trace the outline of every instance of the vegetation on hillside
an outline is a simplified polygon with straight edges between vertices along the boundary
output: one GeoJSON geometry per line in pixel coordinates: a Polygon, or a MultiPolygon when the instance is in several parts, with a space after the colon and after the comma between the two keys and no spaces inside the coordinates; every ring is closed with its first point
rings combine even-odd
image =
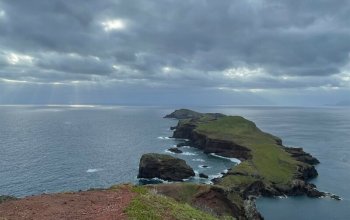
{"type": "MultiPolygon", "coordinates": [[[[196,208],[192,206],[188,203],[183,201],[178,201],[173,198],[159,194],[155,188],[151,189],[150,187],[142,186],[134,186],[132,190],[133,192],[137,193],[137,194],[125,210],[129,218],[137,220],[142,219],[163,220],[163,219],[186,220],[204,220],[235,219],[231,217],[219,217],[214,215],[210,213],[205,212],[196,208]]],[[[197,187],[194,185],[188,185],[187,190],[179,191],[185,198],[189,199],[194,193],[198,193],[197,187]]]]}
{"type": "Polygon", "coordinates": [[[242,173],[247,175],[247,177],[234,176],[236,177],[229,176],[230,181],[223,179],[222,184],[227,186],[231,181],[233,185],[240,181],[241,183],[244,178],[244,182],[250,182],[258,178],[266,182],[272,182],[278,184],[282,184],[290,182],[292,180],[297,169],[297,166],[300,162],[291,157],[289,153],[282,149],[278,143],[280,140],[276,137],[270,134],[263,132],[252,122],[240,116],[227,116],[211,121],[207,121],[204,123],[198,123],[196,130],[197,133],[203,134],[210,138],[231,141],[241,146],[243,146],[251,150],[252,158],[251,160],[247,160],[232,168],[231,172],[242,173]]]}

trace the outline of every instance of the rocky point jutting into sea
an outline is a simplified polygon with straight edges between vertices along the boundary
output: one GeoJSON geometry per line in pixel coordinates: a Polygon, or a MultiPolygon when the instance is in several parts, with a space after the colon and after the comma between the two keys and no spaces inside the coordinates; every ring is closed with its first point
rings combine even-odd
{"type": "Polygon", "coordinates": [[[281,139],[270,134],[263,132],[252,122],[239,116],[227,116],[217,113],[210,113],[204,114],[185,109],[180,109],[164,117],[179,119],[178,125],[174,128],[173,138],[177,138],[188,139],[191,146],[201,149],[206,153],[214,153],[221,156],[228,157],[237,158],[242,161],[239,165],[232,167],[222,178],[214,179],[215,187],[219,187],[225,192],[224,195],[239,212],[232,215],[237,218],[259,219],[261,216],[255,209],[254,199],[258,196],[287,196],[306,195],[310,197],[323,197],[328,196],[334,199],[341,199],[337,196],[318,191],[315,185],[307,182],[308,180],[317,177],[318,173],[314,166],[320,162],[308,153],[304,152],[302,148],[291,148],[283,146],[281,139]]]}

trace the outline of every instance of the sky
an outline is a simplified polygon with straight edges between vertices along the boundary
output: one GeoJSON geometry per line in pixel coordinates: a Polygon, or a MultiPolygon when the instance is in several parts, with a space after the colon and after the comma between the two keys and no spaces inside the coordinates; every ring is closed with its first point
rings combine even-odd
{"type": "Polygon", "coordinates": [[[148,0],[76,0],[72,1],[60,0],[0,0],[0,104],[104,104],[157,105],[283,105],[310,106],[329,105],[350,100],[350,0],[320,0],[316,1],[294,0],[148,0]]]}

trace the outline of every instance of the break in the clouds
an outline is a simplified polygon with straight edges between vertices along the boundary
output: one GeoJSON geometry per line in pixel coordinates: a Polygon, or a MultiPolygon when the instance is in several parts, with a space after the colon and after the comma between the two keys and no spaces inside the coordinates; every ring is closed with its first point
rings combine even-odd
{"type": "Polygon", "coordinates": [[[132,88],[137,87],[147,89],[157,88],[174,89],[195,88],[213,91],[245,91],[255,93],[262,91],[269,93],[280,89],[292,91],[345,90],[350,89],[350,4],[348,0],[297,1],[293,0],[247,0],[243,1],[222,0],[218,1],[202,0],[177,1],[173,0],[118,0],[94,1],[78,0],[74,1],[48,0],[2,0],[0,4],[0,86],[6,87],[10,84],[52,85],[73,86],[93,84],[102,88],[132,88]]]}

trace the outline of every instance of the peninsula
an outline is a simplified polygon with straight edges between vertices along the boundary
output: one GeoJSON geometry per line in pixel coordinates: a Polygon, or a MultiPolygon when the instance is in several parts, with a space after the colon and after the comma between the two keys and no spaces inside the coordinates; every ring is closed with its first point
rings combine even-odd
{"type": "MultiPolygon", "coordinates": [[[[307,181],[318,176],[318,173],[314,166],[320,162],[301,148],[291,148],[283,146],[282,139],[262,131],[257,127],[255,123],[240,116],[228,116],[217,113],[200,113],[186,109],[180,109],[164,117],[171,118],[180,120],[174,129],[173,138],[187,139],[187,145],[201,149],[206,153],[213,153],[225,157],[238,159],[242,162],[233,167],[220,178],[214,179],[214,186],[210,186],[213,191],[220,192],[222,199],[229,208],[224,215],[229,215],[239,219],[261,219],[263,218],[255,208],[255,199],[260,196],[291,196],[304,195],[316,198],[328,196],[339,201],[340,197],[330,194],[318,191],[315,185],[307,181]]],[[[223,215],[222,210],[218,210],[214,207],[210,209],[216,210],[216,214],[223,215]]]]}

